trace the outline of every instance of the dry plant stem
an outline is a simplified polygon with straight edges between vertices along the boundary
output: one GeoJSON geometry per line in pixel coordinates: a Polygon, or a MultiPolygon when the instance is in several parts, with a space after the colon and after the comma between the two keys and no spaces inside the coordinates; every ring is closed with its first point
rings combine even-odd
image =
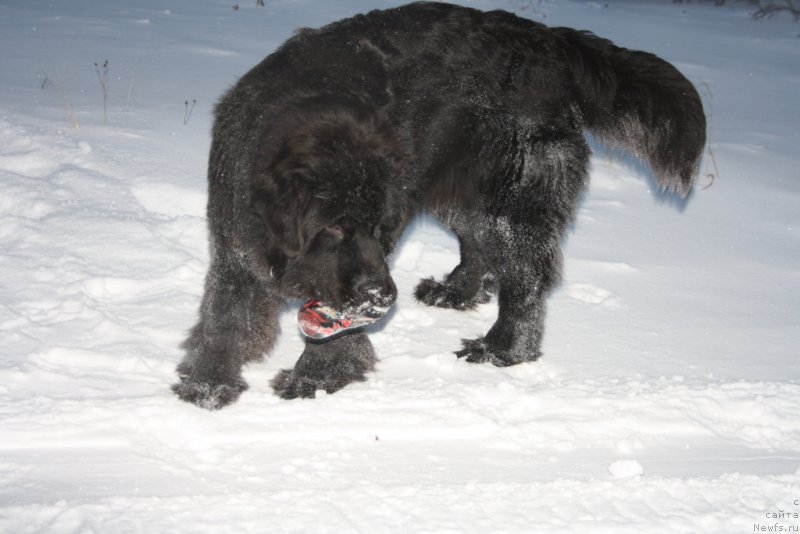
{"type": "Polygon", "coordinates": [[[188,100],[185,101],[185,111],[183,123],[185,125],[187,125],[190,119],[193,110],[196,104],[196,99],[193,99],[190,106],[188,100]]]}
{"type": "Polygon", "coordinates": [[[759,0],[752,2],[756,5],[757,9],[753,14],[754,19],[768,18],[784,11],[789,13],[793,16],[795,20],[800,20],[800,4],[798,4],[793,0],[785,0],[781,3],[773,2],[769,2],[765,5],[763,1],[759,0]]]}
{"type": "Polygon", "coordinates": [[[108,86],[108,81],[109,63],[106,59],[102,65],[95,62],[96,72],[101,86],[103,111],[103,124],[107,124],[107,108],[108,86]]]}
{"type": "Polygon", "coordinates": [[[80,125],[76,114],[64,89],[63,83],[55,68],[51,64],[50,72],[46,74],[41,86],[42,90],[51,85],[55,88],[55,89],[62,103],[65,112],[75,130],[80,130],[80,125]]]}
{"type": "Polygon", "coordinates": [[[711,187],[719,173],[714,153],[712,147],[712,136],[714,131],[713,126],[713,93],[709,84],[706,80],[701,80],[700,84],[703,89],[702,93],[707,97],[708,104],[707,121],[707,130],[708,140],[706,146],[706,156],[704,166],[703,175],[710,181],[701,190],[705,190],[711,187]]]}
{"type": "Polygon", "coordinates": [[[132,96],[139,62],[139,58],[137,57],[132,70],[129,81],[127,94],[125,108],[125,127],[127,127],[128,121],[129,116],[130,104],[132,100],[132,96]]]}

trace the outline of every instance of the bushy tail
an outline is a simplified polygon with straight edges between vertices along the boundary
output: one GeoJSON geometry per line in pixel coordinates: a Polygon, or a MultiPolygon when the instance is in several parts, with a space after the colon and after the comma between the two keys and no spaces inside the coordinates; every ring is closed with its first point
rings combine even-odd
{"type": "Polygon", "coordinates": [[[579,105],[587,128],[603,142],[627,148],[649,165],[662,189],[686,196],[691,190],[706,140],[706,121],[701,100],[695,87],[672,65],[652,54],[620,48],[605,40],[588,33],[565,28],[553,30],[566,41],[570,62],[577,88],[579,105]]]}

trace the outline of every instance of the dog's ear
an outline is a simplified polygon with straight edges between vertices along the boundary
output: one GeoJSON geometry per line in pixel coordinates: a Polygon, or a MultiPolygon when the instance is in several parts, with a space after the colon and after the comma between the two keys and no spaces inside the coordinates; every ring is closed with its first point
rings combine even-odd
{"type": "Polygon", "coordinates": [[[302,229],[299,222],[303,212],[304,195],[292,194],[281,194],[271,185],[262,185],[253,191],[250,204],[251,212],[256,223],[260,226],[259,230],[265,233],[264,237],[270,244],[271,248],[276,247],[289,257],[296,255],[302,247],[303,243],[302,229]]]}
{"type": "Polygon", "coordinates": [[[385,255],[390,254],[393,250],[396,243],[399,239],[405,226],[403,218],[400,213],[389,213],[384,216],[373,231],[373,235],[380,243],[385,255]]]}
{"type": "MultiPolygon", "coordinates": [[[[382,208],[383,213],[374,235],[379,241],[386,255],[390,254],[401,237],[407,225],[414,213],[414,207],[419,201],[418,193],[411,187],[401,187],[392,194],[387,196],[386,201],[382,208]]],[[[397,173],[394,177],[399,180],[401,175],[397,173]]]]}

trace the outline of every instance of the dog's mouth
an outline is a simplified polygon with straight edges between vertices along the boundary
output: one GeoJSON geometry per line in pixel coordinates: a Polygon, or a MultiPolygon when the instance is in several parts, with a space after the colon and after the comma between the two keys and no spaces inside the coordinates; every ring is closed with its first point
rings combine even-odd
{"type": "Polygon", "coordinates": [[[390,305],[384,306],[379,306],[369,303],[362,304],[358,306],[346,306],[339,309],[316,300],[309,300],[301,308],[298,314],[298,326],[301,332],[308,338],[315,340],[322,340],[332,338],[344,333],[373,323],[383,317],[390,310],[390,305]]]}

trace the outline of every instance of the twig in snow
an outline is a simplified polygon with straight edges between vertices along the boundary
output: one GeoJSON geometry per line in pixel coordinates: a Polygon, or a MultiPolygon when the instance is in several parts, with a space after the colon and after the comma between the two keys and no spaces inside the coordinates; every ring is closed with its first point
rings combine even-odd
{"type": "Polygon", "coordinates": [[[706,90],[702,92],[707,96],[708,106],[708,123],[707,127],[708,137],[706,147],[706,156],[704,166],[703,175],[710,181],[701,190],[705,190],[711,187],[719,173],[714,153],[712,147],[711,137],[713,133],[713,94],[709,83],[701,79],[701,86],[706,90]]]}
{"type": "Polygon", "coordinates": [[[187,125],[190,119],[193,110],[196,104],[196,99],[193,99],[190,106],[188,100],[185,101],[185,111],[183,123],[185,125],[187,125]]]}
{"type": "Polygon", "coordinates": [[[65,113],[69,118],[75,130],[80,130],[80,125],[77,116],[65,91],[62,81],[55,68],[51,66],[50,71],[45,73],[45,77],[40,86],[42,89],[46,89],[52,86],[57,93],[62,103],[65,113]]]}
{"type": "Polygon", "coordinates": [[[137,58],[130,76],[126,101],[125,106],[125,125],[127,128],[128,119],[130,104],[132,99],[132,95],[135,82],[138,67],[139,59],[137,56],[137,58]]]}
{"type": "Polygon", "coordinates": [[[94,63],[99,82],[101,86],[103,110],[103,123],[107,124],[107,101],[109,85],[108,72],[109,74],[109,63],[106,59],[102,65],[100,65],[96,62],[94,63]]]}
{"type": "Polygon", "coordinates": [[[759,0],[752,1],[758,9],[752,15],[754,19],[769,18],[781,12],[788,12],[794,17],[795,21],[800,20],[800,5],[796,4],[794,0],[785,0],[781,3],[774,1],[769,2],[765,5],[763,1],[759,0]]]}

